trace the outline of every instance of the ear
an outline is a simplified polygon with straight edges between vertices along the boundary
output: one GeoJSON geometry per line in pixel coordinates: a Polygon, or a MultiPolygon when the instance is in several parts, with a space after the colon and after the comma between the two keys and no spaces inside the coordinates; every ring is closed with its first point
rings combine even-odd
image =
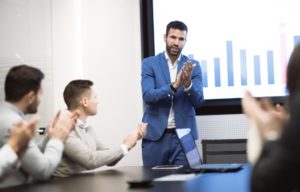
{"type": "Polygon", "coordinates": [[[166,34],[162,37],[164,38],[164,42],[168,41],[167,40],[167,35],[166,34]]]}
{"type": "Polygon", "coordinates": [[[31,91],[26,94],[26,99],[29,104],[31,104],[35,99],[36,94],[35,93],[34,91],[31,91]]]}
{"type": "Polygon", "coordinates": [[[80,101],[81,99],[80,103],[81,103],[83,107],[87,107],[88,105],[88,101],[87,97],[81,97],[80,101]]]}

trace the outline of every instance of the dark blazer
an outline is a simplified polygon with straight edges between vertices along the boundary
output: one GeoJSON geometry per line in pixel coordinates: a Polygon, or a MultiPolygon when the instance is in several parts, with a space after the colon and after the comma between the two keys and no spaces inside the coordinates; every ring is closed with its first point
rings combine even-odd
{"type": "Polygon", "coordinates": [[[267,142],[264,146],[262,154],[257,163],[254,167],[252,176],[251,181],[251,192],[265,192],[269,191],[276,192],[282,192],[299,191],[300,187],[300,94],[291,103],[290,117],[290,121],[284,128],[282,138],[278,141],[267,142]]]}
{"type": "MultiPolygon", "coordinates": [[[[192,86],[190,90],[185,92],[183,87],[179,88],[176,93],[173,92],[170,86],[171,85],[169,69],[164,53],[161,53],[156,56],[149,57],[143,60],[142,69],[142,79],[141,84],[142,88],[143,100],[145,103],[145,109],[143,118],[143,122],[148,122],[148,127],[146,135],[144,139],[155,141],[159,139],[167,126],[171,103],[173,96],[173,104],[176,126],[176,128],[191,128],[191,132],[194,139],[198,139],[198,134],[195,115],[195,109],[199,108],[204,100],[202,84],[202,75],[201,68],[198,62],[192,59],[192,63],[196,65],[192,74],[192,86]]],[[[186,56],[182,55],[178,65],[178,69],[177,73],[179,72],[183,65],[189,58],[186,56]]]]}

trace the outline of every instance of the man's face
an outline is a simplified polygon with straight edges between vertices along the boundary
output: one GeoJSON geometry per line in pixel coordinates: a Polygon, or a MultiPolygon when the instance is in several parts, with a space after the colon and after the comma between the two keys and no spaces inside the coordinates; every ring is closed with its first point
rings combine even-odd
{"type": "Polygon", "coordinates": [[[172,28],[168,31],[170,32],[166,35],[165,35],[164,39],[166,43],[166,48],[167,52],[170,57],[178,57],[180,54],[185,45],[186,41],[186,37],[187,33],[186,31],[182,31],[178,29],[174,29],[172,28]]]}
{"type": "Polygon", "coordinates": [[[91,116],[98,114],[97,113],[97,109],[98,105],[97,96],[95,91],[91,86],[91,88],[87,93],[86,98],[87,96],[87,98],[88,103],[87,101],[86,113],[91,116]]]}
{"type": "Polygon", "coordinates": [[[36,113],[41,100],[42,95],[43,91],[41,87],[40,88],[36,93],[34,93],[32,101],[31,101],[27,107],[26,112],[26,113],[31,114],[36,113]]]}

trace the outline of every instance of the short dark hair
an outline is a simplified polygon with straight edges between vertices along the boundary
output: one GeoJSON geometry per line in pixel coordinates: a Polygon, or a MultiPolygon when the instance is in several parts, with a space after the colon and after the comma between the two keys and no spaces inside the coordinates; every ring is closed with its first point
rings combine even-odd
{"type": "Polygon", "coordinates": [[[90,87],[93,86],[93,82],[89,80],[85,80],[79,79],[78,80],[74,80],[70,82],[69,83],[65,88],[63,93],[64,99],[65,102],[68,108],[69,109],[73,109],[79,106],[79,100],[78,100],[81,95],[88,90],[90,90],[90,87]]]}
{"type": "Polygon", "coordinates": [[[6,76],[5,83],[5,100],[11,102],[15,102],[20,100],[24,96],[31,91],[34,91],[36,94],[38,90],[39,90],[41,86],[41,82],[44,77],[44,75],[42,71],[34,67],[26,65],[19,65],[11,68],[8,72],[6,76]]]}
{"type": "Polygon", "coordinates": [[[287,86],[289,93],[290,100],[295,94],[296,93],[300,91],[300,74],[300,44],[298,44],[294,49],[289,60],[287,70],[287,86]]]}
{"type": "Polygon", "coordinates": [[[185,31],[188,32],[188,28],[187,27],[183,22],[175,20],[176,21],[172,21],[169,23],[168,24],[166,28],[166,36],[168,36],[168,34],[171,28],[173,29],[177,29],[181,31],[185,31]]]}

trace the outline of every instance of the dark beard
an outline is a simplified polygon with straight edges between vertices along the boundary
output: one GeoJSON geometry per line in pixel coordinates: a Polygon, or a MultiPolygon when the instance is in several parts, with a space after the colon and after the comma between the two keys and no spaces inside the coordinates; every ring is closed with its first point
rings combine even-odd
{"type": "Polygon", "coordinates": [[[26,113],[31,114],[33,114],[37,112],[37,107],[38,107],[36,103],[36,102],[33,103],[27,106],[26,113]]]}
{"type": "Polygon", "coordinates": [[[177,46],[178,51],[175,53],[174,51],[173,53],[171,49],[173,48],[170,46],[166,45],[166,48],[168,55],[175,57],[178,57],[180,54],[182,50],[183,49],[179,49],[177,46]]]}

